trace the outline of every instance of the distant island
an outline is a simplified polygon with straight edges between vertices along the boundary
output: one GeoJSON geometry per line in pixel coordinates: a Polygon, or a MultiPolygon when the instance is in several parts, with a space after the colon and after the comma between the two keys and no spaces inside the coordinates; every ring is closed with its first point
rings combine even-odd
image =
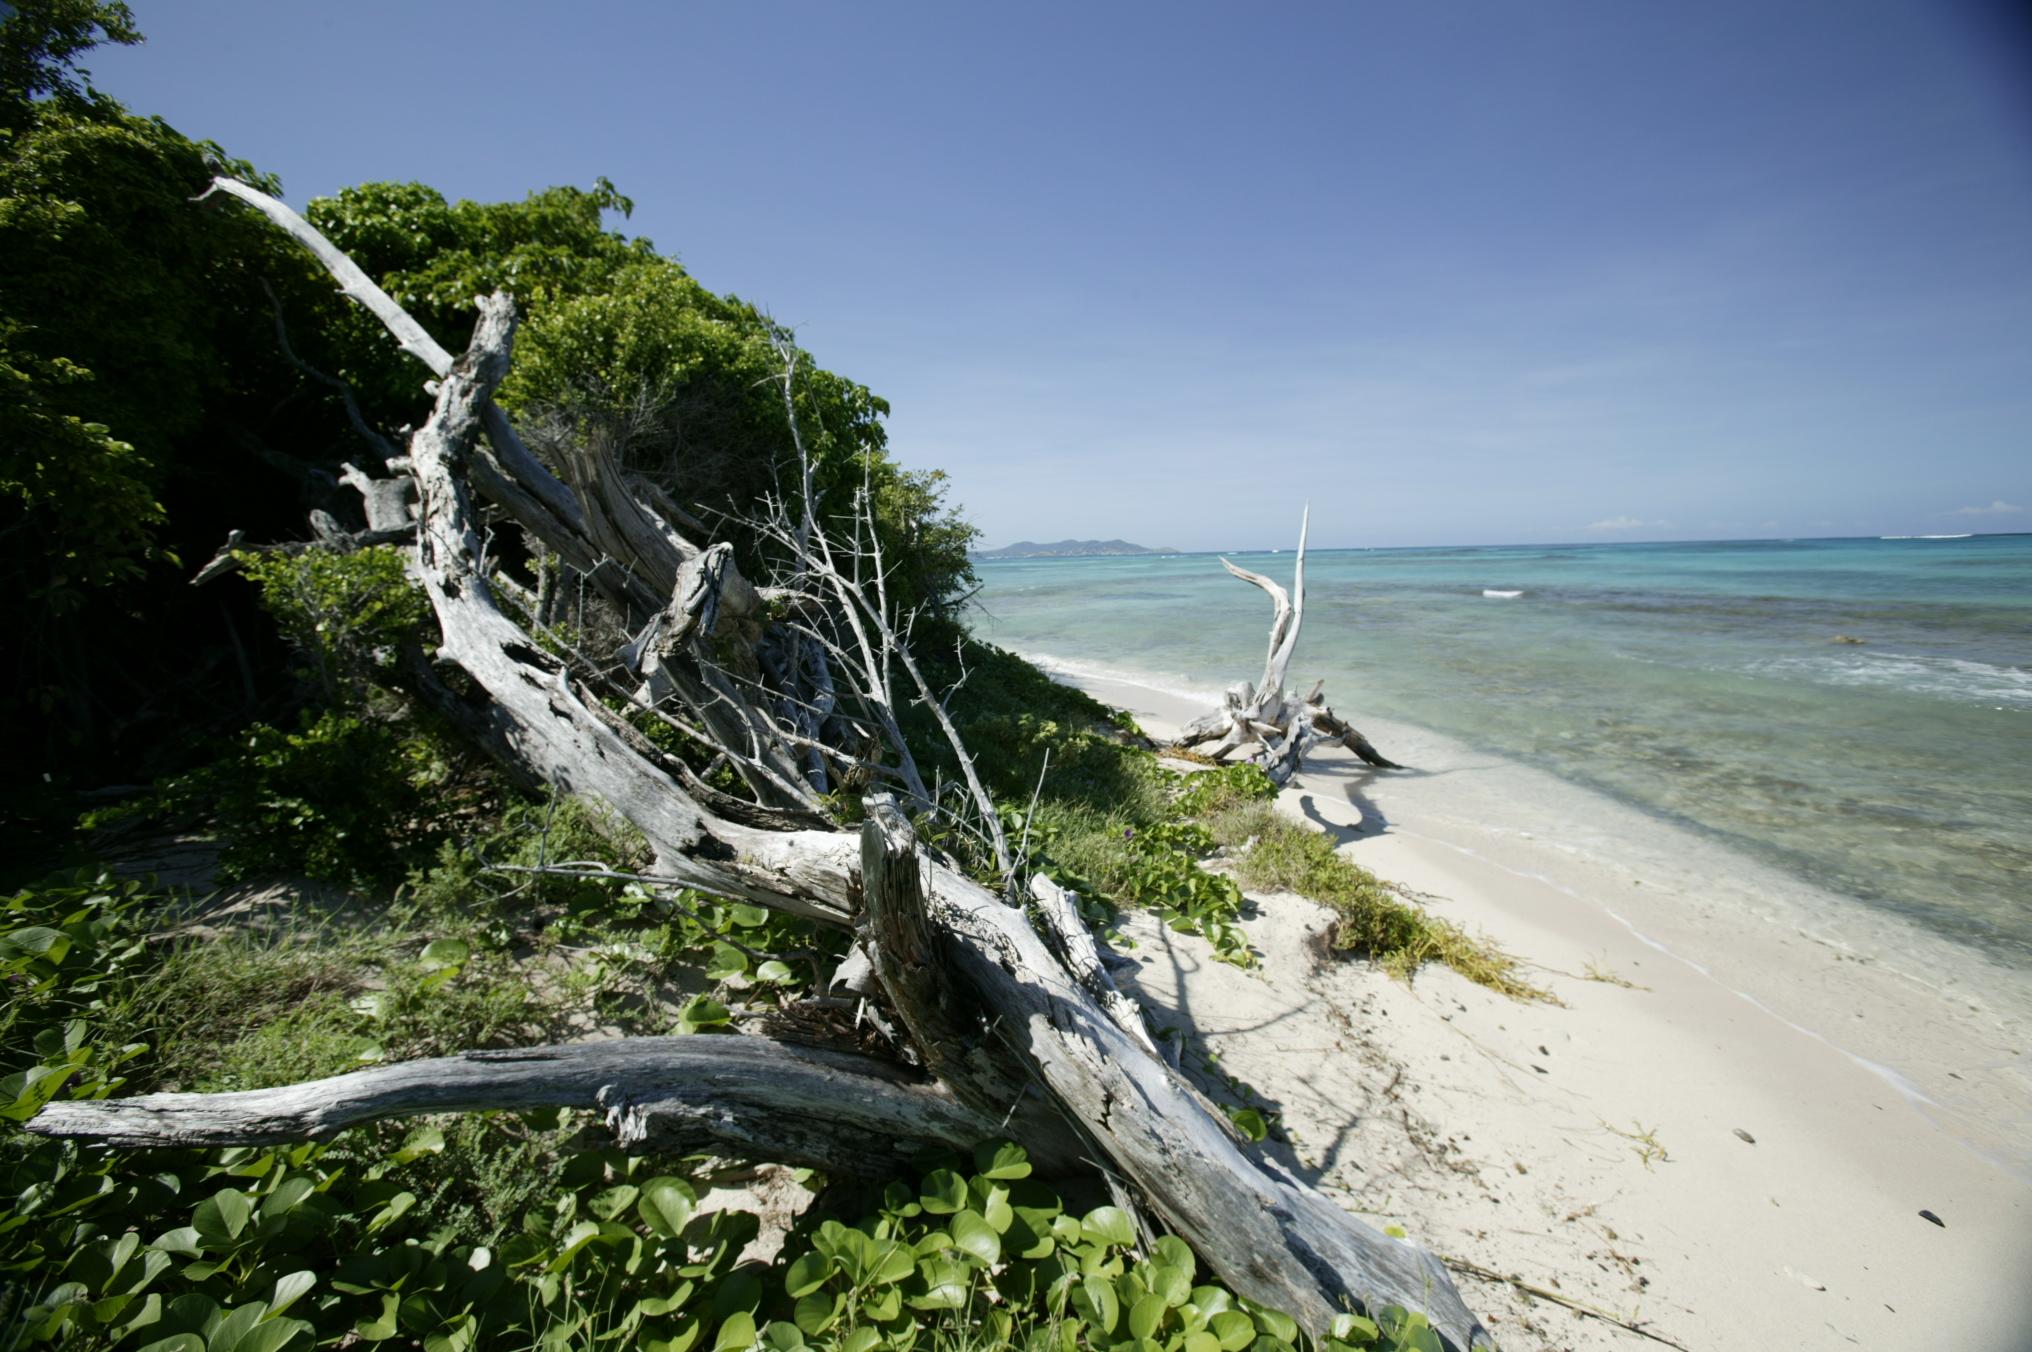
{"type": "Polygon", "coordinates": [[[1005,559],[1160,554],[1176,554],[1178,550],[1166,547],[1151,548],[1118,539],[1104,541],[1067,539],[1053,543],[1040,543],[1021,541],[999,549],[976,551],[970,556],[977,559],[1005,559]]]}

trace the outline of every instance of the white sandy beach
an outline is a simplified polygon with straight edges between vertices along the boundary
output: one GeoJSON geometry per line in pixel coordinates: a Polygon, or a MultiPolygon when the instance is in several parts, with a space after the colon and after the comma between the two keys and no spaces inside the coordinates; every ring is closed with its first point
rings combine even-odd
{"type": "MultiPolygon", "coordinates": [[[[1366,964],[1321,959],[1325,912],[1299,897],[1260,896],[1247,928],[1264,961],[1251,972],[1213,962],[1205,944],[1139,917],[1125,925],[1126,981],[1160,1016],[1191,1027],[1221,1068],[1280,1113],[1291,1162],[1356,1209],[1450,1258],[1557,1292],[1687,1349],[1892,1347],[2017,1348],[2032,1345],[2032,1083],[2022,980],[1886,918],[1828,913],[1807,892],[1617,804],[1414,728],[1357,719],[1386,752],[1416,769],[1379,774],[1339,751],[1320,758],[1283,796],[1282,807],[1340,836],[1350,857],[1524,960],[1560,1005],[1512,1003],[1435,966],[1405,987],[1366,964]]],[[[1659,1342],[1485,1278],[1462,1275],[1462,1289],[1506,1349],[1658,1347],[1659,1342]]],[[[1084,677],[1077,682],[1159,735],[1201,710],[1175,693],[1084,677]]],[[[1244,1097],[1210,1079],[1215,1098],[1244,1097]]]]}

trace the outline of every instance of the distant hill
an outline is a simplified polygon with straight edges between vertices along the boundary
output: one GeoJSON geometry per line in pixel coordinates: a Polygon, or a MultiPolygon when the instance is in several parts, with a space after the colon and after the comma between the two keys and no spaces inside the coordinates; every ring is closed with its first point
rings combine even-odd
{"type": "Polygon", "coordinates": [[[1104,541],[1067,539],[1053,543],[1018,542],[1002,548],[975,552],[972,557],[979,559],[1004,559],[1161,554],[1178,553],[1176,549],[1165,547],[1151,548],[1118,539],[1104,541]]]}

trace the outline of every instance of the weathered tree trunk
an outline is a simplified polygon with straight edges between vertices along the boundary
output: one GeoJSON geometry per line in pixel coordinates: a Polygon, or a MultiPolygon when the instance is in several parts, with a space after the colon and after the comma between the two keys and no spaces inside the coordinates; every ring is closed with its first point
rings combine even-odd
{"type": "Polygon", "coordinates": [[[1291,593],[1269,578],[1237,566],[1224,557],[1219,561],[1230,574],[1264,591],[1274,605],[1265,665],[1257,683],[1239,682],[1225,690],[1222,706],[1188,723],[1174,744],[1221,762],[1241,752],[1241,760],[1262,767],[1275,783],[1284,784],[1296,773],[1309,750],[1322,743],[1339,743],[1369,764],[1382,768],[1403,768],[1380,754],[1368,740],[1325,704],[1322,681],[1302,700],[1286,692],[1285,683],[1302,624],[1304,603],[1304,568],[1309,519],[1309,505],[1302,518],[1291,593]]]}
{"type": "MultiPolygon", "coordinates": [[[[624,1142],[722,1149],[853,1172],[877,1170],[915,1143],[969,1144],[1013,1134],[1046,1164],[1085,1159],[1126,1184],[1148,1212],[1189,1242],[1231,1288],[1322,1331],[1339,1310],[1395,1303],[1422,1311],[1456,1348],[1488,1341],[1437,1259],[1358,1221],[1239,1142],[1223,1117],[1156,1055],[1138,1009],[1115,990],[1071,899],[1043,879],[1032,883],[1038,919],[923,851],[894,804],[875,798],[861,831],[814,828],[800,809],[714,798],[582,691],[584,676],[540,644],[497,603],[468,484],[477,485],[572,565],[614,574],[606,593],[624,607],[651,590],[639,569],[660,530],[630,533],[631,559],[616,560],[607,533],[578,524],[615,511],[613,483],[579,496],[529,457],[490,395],[508,370],[515,316],[505,295],[482,298],[468,353],[443,367],[432,417],[412,439],[407,462],[417,484],[417,572],[443,631],[436,661],[461,668],[475,688],[460,725],[527,778],[600,802],[644,833],[663,878],[861,932],[880,980],[930,1078],[870,1059],[743,1037],[623,1040],[593,1047],[482,1054],[368,1071],[282,1090],[54,1104],[29,1125],[42,1134],[134,1143],[286,1139],[401,1113],[572,1103],[603,1108],[624,1142]]],[[[241,184],[221,185],[297,234],[433,370],[414,324],[293,213],[241,184]]],[[[730,694],[755,743],[724,748],[771,782],[782,741],[764,743],[772,724],[758,706],[730,694]]],[[[667,624],[700,627],[692,590],[674,565],[653,590],[675,598],[667,624]]],[[[1273,632],[1272,661],[1296,639],[1296,605],[1287,642],[1273,632]]],[[[673,563],[698,556],[669,532],[673,563]]],[[[636,609],[641,624],[662,606],[636,609]]]]}

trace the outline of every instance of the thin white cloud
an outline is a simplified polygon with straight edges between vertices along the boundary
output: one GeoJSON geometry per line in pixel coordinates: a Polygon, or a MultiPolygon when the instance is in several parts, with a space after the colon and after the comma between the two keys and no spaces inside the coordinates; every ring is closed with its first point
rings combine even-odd
{"type": "Polygon", "coordinates": [[[1996,499],[1986,506],[1966,506],[1944,515],[1970,516],[1975,517],[2020,514],[2026,510],[2023,506],[2011,504],[2001,499],[1996,499]]]}
{"type": "Polygon", "coordinates": [[[1625,515],[1594,521],[1584,528],[1591,532],[1617,532],[1641,529],[1647,526],[1663,526],[1664,522],[1647,522],[1641,519],[1625,515]]]}

